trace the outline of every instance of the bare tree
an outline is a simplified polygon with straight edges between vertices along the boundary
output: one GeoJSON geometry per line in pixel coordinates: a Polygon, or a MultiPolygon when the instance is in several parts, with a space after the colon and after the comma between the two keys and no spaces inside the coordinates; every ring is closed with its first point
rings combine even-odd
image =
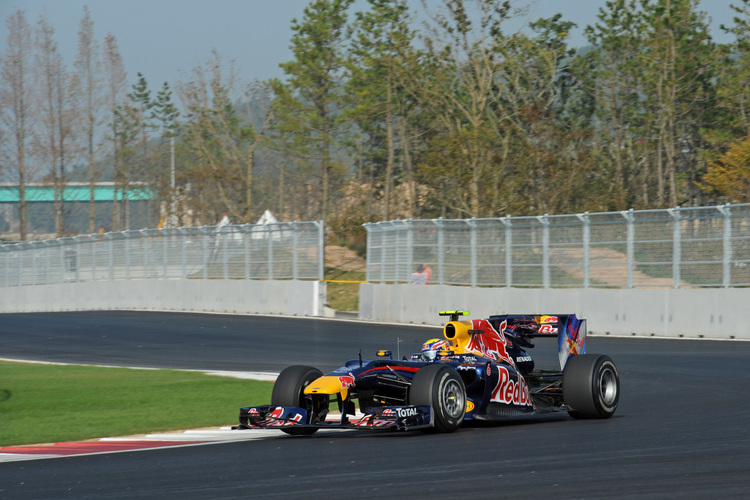
{"type": "Polygon", "coordinates": [[[191,184],[213,201],[199,210],[217,213],[228,212],[235,221],[246,223],[253,220],[253,207],[252,192],[254,176],[254,155],[267,130],[270,119],[270,113],[256,131],[252,115],[248,123],[240,119],[235,104],[238,98],[236,73],[233,67],[226,70],[218,53],[214,51],[211,60],[202,66],[196,66],[191,73],[192,81],[178,83],[177,91],[186,111],[185,119],[182,125],[188,150],[197,160],[198,165],[190,174],[191,184]]]}
{"type": "Polygon", "coordinates": [[[78,91],[82,111],[86,160],[89,176],[90,201],[89,220],[89,231],[94,234],[96,227],[95,190],[95,184],[99,176],[94,165],[98,151],[96,134],[101,121],[100,113],[101,107],[101,80],[99,75],[101,65],[98,51],[99,47],[94,37],[94,26],[88,7],[84,5],[84,16],[80,23],[77,58],[75,62],[78,91]]]}
{"type": "Polygon", "coordinates": [[[27,159],[30,137],[32,104],[28,98],[30,88],[27,77],[31,68],[32,45],[32,31],[23,10],[18,10],[10,16],[6,22],[8,33],[6,51],[0,62],[0,122],[7,131],[7,142],[13,149],[10,155],[19,183],[19,196],[20,240],[27,240],[27,219],[26,184],[28,176],[27,167],[27,159]]]}
{"type": "Polygon", "coordinates": [[[120,206],[117,200],[117,193],[122,187],[122,156],[118,148],[119,143],[118,139],[120,132],[118,125],[121,121],[117,118],[117,110],[122,105],[126,95],[127,78],[125,68],[116,38],[109,32],[105,38],[103,64],[106,81],[105,102],[106,111],[110,116],[108,140],[111,140],[112,147],[114,190],[112,221],[112,230],[117,230],[120,218],[119,211],[120,206]]]}
{"type": "Polygon", "coordinates": [[[63,237],[65,226],[64,193],[66,182],[66,168],[68,159],[72,156],[71,146],[72,120],[69,80],[57,43],[54,38],[55,31],[46,15],[41,15],[37,23],[36,36],[37,51],[35,61],[36,80],[39,84],[38,93],[38,109],[39,126],[35,131],[35,149],[42,162],[48,165],[48,175],[53,185],[54,195],[55,232],[58,237],[63,237]]]}

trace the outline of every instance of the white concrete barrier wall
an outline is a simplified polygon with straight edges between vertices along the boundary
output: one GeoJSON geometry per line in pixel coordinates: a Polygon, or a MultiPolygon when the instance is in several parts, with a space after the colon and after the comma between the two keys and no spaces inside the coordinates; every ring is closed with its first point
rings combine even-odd
{"type": "Polygon", "coordinates": [[[432,285],[428,286],[401,284],[360,284],[359,319],[377,321],[439,325],[446,319],[438,316],[438,311],[456,309],[469,310],[472,318],[486,317],[493,314],[552,314],[573,313],[588,320],[588,331],[594,335],[647,336],[724,339],[750,339],[750,288],[674,289],[548,289],[480,288],[432,285]]]}
{"type": "Polygon", "coordinates": [[[154,310],[210,312],[245,314],[276,314],[306,316],[323,316],[326,293],[326,282],[291,280],[272,281],[264,280],[231,280],[171,279],[167,280],[142,280],[86,282],[0,288],[0,312],[34,312],[90,310],[154,310]]]}

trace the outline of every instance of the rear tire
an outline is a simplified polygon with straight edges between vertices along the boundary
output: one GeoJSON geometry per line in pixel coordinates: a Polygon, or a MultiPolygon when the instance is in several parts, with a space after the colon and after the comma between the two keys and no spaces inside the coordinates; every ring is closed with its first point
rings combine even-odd
{"type": "Polygon", "coordinates": [[[466,412],[466,392],[464,384],[457,372],[451,366],[439,364],[428,365],[417,372],[413,378],[409,392],[408,401],[410,405],[419,406],[430,406],[434,426],[432,430],[439,432],[453,432],[461,426],[466,412]]]}
{"type": "MultiPolygon", "coordinates": [[[[271,404],[275,406],[287,406],[300,407],[306,409],[310,418],[315,419],[320,408],[316,408],[318,405],[313,404],[311,407],[308,403],[304,393],[305,387],[315,380],[323,375],[321,371],[313,367],[296,365],[288,367],[281,372],[274,385],[271,398],[271,404]]],[[[302,427],[293,427],[289,428],[281,428],[282,431],[291,435],[310,435],[316,432],[318,428],[302,427]]]]}
{"type": "Polygon", "coordinates": [[[575,418],[591,419],[596,418],[609,418],[614,414],[619,402],[620,387],[618,370],[609,355],[585,354],[570,357],[566,364],[563,376],[563,395],[564,403],[570,407],[569,414],[575,418]]]}

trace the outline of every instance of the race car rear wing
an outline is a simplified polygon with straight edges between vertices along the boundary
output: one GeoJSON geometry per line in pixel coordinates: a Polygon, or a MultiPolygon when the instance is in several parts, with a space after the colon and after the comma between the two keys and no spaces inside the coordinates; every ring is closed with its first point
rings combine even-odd
{"type": "Polygon", "coordinates": [[[526,315],[502,315],[492,316],[488,319],[492,325],[496,327],[504,322],[506,325],[503,333],[521,338],[558,338],[558,353],[561,370],[565,368],[568,358],[572,356],[585,353],[587,329],[586,320],[577,318],[575,314],[557,314],[539,315],[530,314],[526,315]]]}
{"type": "MultiPolygon", "coordinates": [[[[522,347],[534,347],[528,338],[558,338],[558,354],[561,369],[564,369],[568,359],[572,356],[585,353],[587,329],[586,320],[577,318],[576,314],[513,314],[511,315],[498,315],[490,316],[487,320],[496,331],[515,337],[522,347]]],[[[440,311],[440,316],[449,316],[450,320],[446,327],[446,338],[452,341],[453,337],[450,330],[451,323],[458,322],[460,317],[468,315],[469,311],[459,310],[440,311]]],[[[483,332],[481,330],[467,330],[468,334],[472,335],[483,332]]],[[[452,333],[456,331],[457,327],[453,327],[452,333]]]]}

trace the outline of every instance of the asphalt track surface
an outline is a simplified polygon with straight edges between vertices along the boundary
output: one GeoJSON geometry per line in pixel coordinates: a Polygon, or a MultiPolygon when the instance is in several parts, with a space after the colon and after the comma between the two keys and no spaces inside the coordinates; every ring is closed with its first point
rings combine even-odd
{"type": "MultiPolygon", "coordinates": [[[[617,414],[610,420],[574,420],[565,415],[513,420],[497,425],[467,426],[452,434],[393,433],[383,434],[364,431],[321,432],[309,437],[293,437],[280,434],[255,440],[186,447],[17,462],[0,463],[0,498],[18,499],[33,498],[381,498],[385,497],[448,498],[750,498],[750,342],[602,338],[589,338],[588,351],[610,354],[619,368],[622,393],[617,414]]],[[[415,350],[423,340],[437,336],[440,329],[293,318],[126,312],[0,314],[0,357],[78,363],[215,370],[279,371],[289,364],[306,363],[327,371],[362,352],[367,357],[380,347],[396,351],[397,339],[401,354],[415,350]]],[[[554,363],[554,347],[540,340],[532,351],[538,364],[554,363]]]]}

